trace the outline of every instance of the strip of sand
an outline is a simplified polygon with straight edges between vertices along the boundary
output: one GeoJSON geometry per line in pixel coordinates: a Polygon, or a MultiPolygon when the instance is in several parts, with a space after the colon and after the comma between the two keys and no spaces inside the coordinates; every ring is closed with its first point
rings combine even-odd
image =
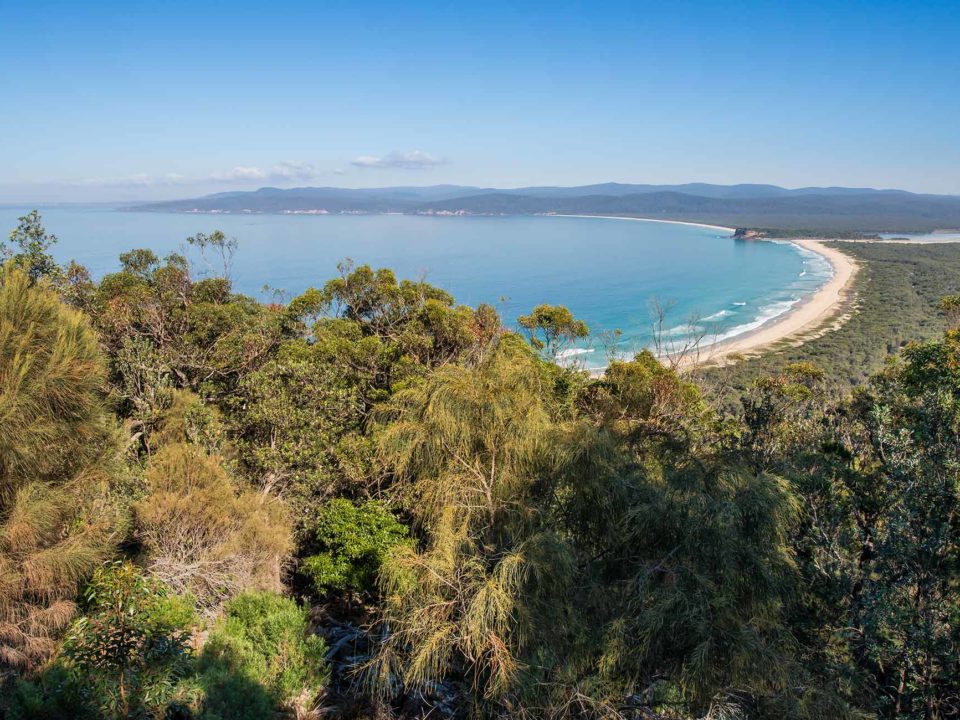
{"type": "Polygon", "coordinates": [[[545,216],[553,217],[586,218],[624,220],[672,224],[713,229],[725,232],[733,233],[737,230],[734,228],[709,224],[692,222],[648,218],[624,216],[609,216],[574,214],[558,214],[552,213],[545,216]]]}
{"type": "MultiPolygon", "coordinates": [[[[813,238],[790,239],[793,244],[819,254],[831,264],[833,271],[832,278],[813,294],[805,298],[788,312],[774,318],[754,330],[723,340],[711,343],[706,339],[696,348],[675,359],[676,365],[683,366],[722,364],[734,355],[758,354],[777,342],[794,340],[799,343],[811,338],[836,316],[850,295],[853,280],[860,267],[851,257],[836,249],[824,245],[824,241],[813,238]]],[[[588,215],[557,215],[555,217],[595,218],[676,224],[707,228],[730,233],[736,232],[734,228],[709,224],[638,217],[588,215]]],[[[590,370],[591,375],[601,376],[605,369],[590,370]]]]}
{"type": "Polygon", "coordinates": [[[701,346],[698,352],[689,354],[680,364],[718,364],[735,354],[755,354],[778,342],[793,339],[800,341],[807,339],[835,316],[848,297],[854,277],[860,268],[850,256],[815,239],[794,239],[792,243],[827,258],[833,268],[833,277],[812,295],[806,298],[788,312],[773,319],[755,330],[711,345],[701,346]]]}

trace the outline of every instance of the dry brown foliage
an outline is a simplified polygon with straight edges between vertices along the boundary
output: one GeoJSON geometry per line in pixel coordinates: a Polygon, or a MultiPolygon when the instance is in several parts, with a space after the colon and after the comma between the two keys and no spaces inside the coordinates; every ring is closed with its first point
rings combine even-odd
{"type": "Polygon", "coordinates": [[[146,473],[147,495],[134,505],[136,534],[146,550],[146,564],[151,573],[165,582],[176,592],[190,592],[204,606],[213,608],[243,590],[280,590],[282,565],[292,548],[291,526],[284,506],[279,500],[264,493],[239,489],[224,469],[219,458],[207,454],[200,448],[183,442],[163,447],[152,459],[146,473]]]}
{"type": "Polygon", "coordinates": [[[73,601],[81,581],[112,552],[116,522],[107,497],[109,467],[117,450],[116,437],[103,407],[104,367],[95,335],[81,314],[64,306],[51,290],[32,284],[24,274],[9,268],[0,270],[0,665],[21,671],[35,667],[55,650],[58,637],[74,615],[73,601]]]}

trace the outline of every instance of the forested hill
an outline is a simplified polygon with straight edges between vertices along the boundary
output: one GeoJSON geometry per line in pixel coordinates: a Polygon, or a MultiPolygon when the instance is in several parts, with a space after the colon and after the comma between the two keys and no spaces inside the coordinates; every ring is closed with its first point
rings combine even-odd
{"type": "Polygon", "coordinates": [[[198,198],[149,204],[132,209],[166,212],[281,213],[327,212],[332,213],[371,213],[394,212],[418,214],[610,214],[702,222],[741,227],[758,227],[821,232],[920,232],[960,227],[960,197],[917,194],[899,190],[877,190],[865,188],[813,188],[787,189],[769,185],[744,185],[724,186],[702,183],[667,186],[606,184],[566,188],[536,187],[504,190],[457,186],[407,187],[363,189],[325,188],[262,188],[256,191],[222,193],[198,198]]]}

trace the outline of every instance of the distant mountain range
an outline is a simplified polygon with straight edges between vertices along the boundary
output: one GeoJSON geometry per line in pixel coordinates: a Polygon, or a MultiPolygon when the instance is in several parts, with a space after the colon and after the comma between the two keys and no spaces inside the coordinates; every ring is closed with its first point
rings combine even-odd
{"type": "Polygon", "coordinates": [[[899,190],[880,190],[868,188],[817,187],[792,189],[760,184],[720,185],[697,183],[677,185],[646,185],[608,183],[573,187],[534,187],[503,189],[450,185],[356,189],[328,187],[309,187],[285,189],[266,187],[255,191],[225,192],[193,199],[153,203],[125,209],[142,211],[216,213],[381,213],[499,215],[560,214],[617,215],[693,221],[732,226],[827,233],[866,232],[920,232],[960,227],[960,196],[920,194],[899,190]]]}

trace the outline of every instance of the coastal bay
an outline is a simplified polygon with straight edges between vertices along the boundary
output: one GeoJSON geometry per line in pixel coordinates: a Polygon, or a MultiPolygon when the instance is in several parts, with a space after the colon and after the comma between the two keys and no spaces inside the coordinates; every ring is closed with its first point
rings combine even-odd
{"type": "MultiPolygon", "coordinates": [[[[766,332],[827,281],[832,271],[822,255],[786,242],[739,242],[731,239],[733,228],[626,218],[527,216],[491,217],[427,217],[396,215],[270,215],[154,213],[120,212],[103,208],[45,208],[46,226],[60,238],[56,248],[59,260],[77,259],[99,277],[118,268],[118,254],[137,247],[148,247],[161,256],[173,251],[191,255],[184,240],[195,233],[222,230],[240,243],[230,273],[239,290],[271,302],[276,295],[289,297],[338,275],[337,264],[345,259],[393,269],[400,278],[425,278],[469,305],[492,304],[511,328],[517,316],[542,303],[566,305],[589,325],[593,336],[573,349],[585,368],[606,365],[604,335],[620,329],[617,354],[626,358],[653,343],[651,303],[667,309],[663,332],[671,342],[683,342],[691,332],[713,340],[744,336],[763,325],[766,332]]],[[[0,209],[0,221],[12,228],[23,208],[0,209]]],[[[192,259],[200,273],[209,271],[194,252],[192,259]]]]}
{"type": "Polygon", "coordinates": [[[804,298],[791,310],[754,330],[702,348],[695,355],[696,361],[711,364],[728,362],[733,356],[755,355],[781,341],[804,342],[838,316],[851,295],[853,282],[860,267],[852,257],[820,240],[808,239],[792,239],[792,243],[824,257],[831,264],[833,276],[815,292],[804,298]]]}

